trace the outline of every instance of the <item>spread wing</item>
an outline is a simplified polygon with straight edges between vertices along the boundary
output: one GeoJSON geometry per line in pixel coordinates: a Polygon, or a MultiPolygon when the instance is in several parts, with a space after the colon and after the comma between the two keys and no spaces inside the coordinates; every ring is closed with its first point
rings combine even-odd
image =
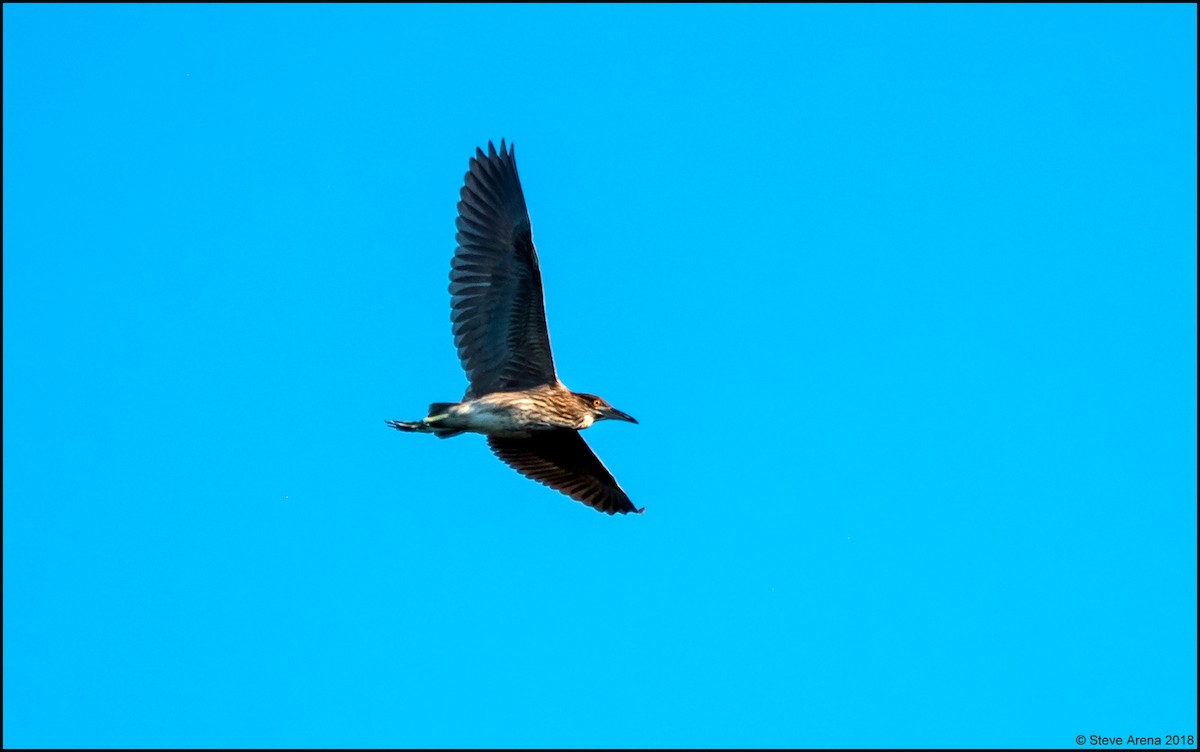
{"type": "Polygon", "coordinates": [[[488,436],[488,444],[497,457],[523,475],[559,491],[599,511],[611,514],[645,511],[635,507],[607,469],[576,430],[564,429],[560,430],[534,432],[531,438],[509,438],[488,436]]]}
{"type": "Polygon", "coordinates": [[[487,155],[480,148],[470,162],[458,206],[456,247],[450,278],[453,332],[458,353],[470,384],[464,399],[471,399],[495,391],[513,391],[557,382],[546,325],[540,269],[512,148],[506,151],[503,139],[499,154],[489,141],[487,155]]]}

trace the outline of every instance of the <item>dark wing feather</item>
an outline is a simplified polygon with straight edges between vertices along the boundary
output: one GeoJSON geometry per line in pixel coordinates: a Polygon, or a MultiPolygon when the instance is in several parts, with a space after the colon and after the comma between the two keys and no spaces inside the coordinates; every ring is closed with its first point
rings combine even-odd
{"type": "Polygon", "coordinates": [[[557,490],[602,512],[612,514],[644,511],[635,507],[607,469],[576,430],[535,431],[531,438],[511,438],[488,436],[488,444],[497,457],[523,475],[557,490]]]}
{"type": "Polygon", "coordinates": [[[470,383],[464,400],[499,391],[513,391],[557,382],[546,325],[540,269],[513,152],[502,142],[499,154],[489,141],[487,155],[481,150],[471,159],[458,206],[456,249],[452,264],[451,283],[453,333],[459,356],[470,383]]]}

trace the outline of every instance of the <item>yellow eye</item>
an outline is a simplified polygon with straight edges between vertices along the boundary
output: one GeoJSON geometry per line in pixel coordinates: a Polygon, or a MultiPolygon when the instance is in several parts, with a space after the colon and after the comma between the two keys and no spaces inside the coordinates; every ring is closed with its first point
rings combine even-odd
{"type": "Polygon", "coordinates": [[[598,408],[602,406],[603,402],[599,399],[595,399],[593,402],[594,407],[598,408]]]}

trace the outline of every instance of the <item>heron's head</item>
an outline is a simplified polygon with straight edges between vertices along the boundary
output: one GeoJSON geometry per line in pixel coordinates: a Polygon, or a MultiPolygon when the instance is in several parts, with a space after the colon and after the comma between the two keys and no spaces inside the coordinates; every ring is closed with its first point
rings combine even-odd
{"type": "Polygon", "coordinates": [[[608,419],[622,420],[636,424],[638,421],[631,416],[615,408],[605,400],[595,395],[584,393],[573,393],[580,400],[596,421],[608,419]]]}

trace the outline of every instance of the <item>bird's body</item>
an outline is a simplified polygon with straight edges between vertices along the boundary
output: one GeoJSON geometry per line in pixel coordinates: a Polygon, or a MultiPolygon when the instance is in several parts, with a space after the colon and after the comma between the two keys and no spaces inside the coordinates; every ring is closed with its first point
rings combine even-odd
{"type": "Polygon", "coordinates": [[[560,429],[582,430],[591,426],[596,421],[591,411],[576,408],[575,394],[559,383],[512,392],[495,392],[457,403],[435,403],[430,406],[429,416],[418,422],[395,422],[400,430],[455,435],[464,431],[511,438],[528,438],[533,432],[560,429]]]}
{"type": "Polygon", "coordinates": [[[486,435],[493,452],[517,471],[608,514],[639,511],[578,433],[600,420],[613,419],[638,422],[593,394],[571,392],[557,377],[550,350],[538,260],[512,150],[506,150],[503,140],[498,154],[491,142],[486,156],[481,149],[470,162],[458,207],[458,243],[451,270],[452,319],[456,345],[470,384],[461,402],[430,404],[428,416],[419,421],[387,421],[400,431],[430,433],[445,439],[468,431],[486,435]]]}

